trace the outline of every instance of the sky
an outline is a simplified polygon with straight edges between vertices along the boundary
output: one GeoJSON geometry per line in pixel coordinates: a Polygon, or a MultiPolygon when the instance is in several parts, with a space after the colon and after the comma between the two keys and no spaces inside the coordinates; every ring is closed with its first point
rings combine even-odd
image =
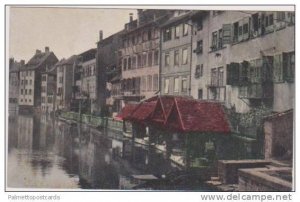
{"type": "Polygon", "coordinates": [[[9,38],[8,42],[9,46],[9,57],[13,57],[17,61],[24,59],[26,63],[34,54],[37,49],[44,51],[45,47],[48,46],[58,58],[58,59],[67,58],[75,54],[79,54],[91,48],[96,48],[96,42],[99,41],[99,30],[103,30],[103,37],[105,38],[123,29],[125,23],[129,22],[129,13],[134,13],[134,19],[136,19],[136,10],[120,9],[79,8],[45,8],[23,7],[10,7],[9,12],[9,34],[9,38]]]}

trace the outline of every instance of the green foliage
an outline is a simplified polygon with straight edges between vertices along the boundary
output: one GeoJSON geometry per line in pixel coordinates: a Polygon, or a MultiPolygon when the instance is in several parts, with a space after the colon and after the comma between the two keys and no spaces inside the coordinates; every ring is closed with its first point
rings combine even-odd
{"type": "Polygon", "coordinates": [[[230,121],[234,131],[237,133],[244,135],[249,136],[255,137],[257,135],[257,131],[261,130],[262,126],[262,121],[264,117],[271,114],[272,113],[271,109],[263,105],[262,106],[254,108],[252,108],[249,112],[245,113],[238,113],[233,110],[228,110],[227,113],[229,116],[230,121]]]}
{"type": "Polygon", "coordinates": [[[241,126],[246,127],[256,127],[256,128],[261,126],[262,124],[263,117],[264,117],[271,114],[272,113],[271,109],[264,106],[262,106],[260,107],[251,109],[248,113],[241,114],[239,115],[240,117],[239,122],[241,126]]]}

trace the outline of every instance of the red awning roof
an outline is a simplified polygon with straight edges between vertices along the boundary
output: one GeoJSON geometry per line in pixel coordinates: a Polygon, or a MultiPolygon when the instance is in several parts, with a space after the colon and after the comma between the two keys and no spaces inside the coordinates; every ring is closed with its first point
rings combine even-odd
{"type": "Polygon", "coordinates": [[[165,123],[174,103],[174,97],[166,96],[163,97],[163,100],[161,96],[157,97],[157,103],[151,117],[151,121],[157,123],[161,124],[165,124],[165,123]]]}
{"type": "Polygon", "coordinates": [[[182,132],[196,132],[227,133],[231,132],[230,123],[221,103],[195,100],[190,98],[175,96],[156,96],[137,105],[129,104],[125,106],[117,117],[121,117],[125,120],[129,120],[135,122],[158,124],[163,127],[170,130],[174,130],[182,132]]]}
{"type": "Polygon", "coordinates": [[[116,116],[115,115],[115,119],[121,120],[125,120],[128,119],[129,115],[133,112],[138,105],[139,104],[126,104],[122,109],[120,113],[116,116]]]}
{"type": "Polygon", "coordinates": [[[142,122],[140,121],[145,121],[149,118],[153,111],[155,106],[156,106],[156,101],[152,101],[150,102],[143,102],[138,105],[129,116],[129,119],[133,121],[137,121],[142,122]]]}
{"type": "Polygon", "coordinates": [[[185,132],[202,132],[223,133],[228,133],[231,131],[229,122],[222,105],[220,103],[212,102],[206,102],[195,100],[187,99],[178,97],[174,98],[175,104],[166,123],[166,124],[177,130],[185,132]]]}

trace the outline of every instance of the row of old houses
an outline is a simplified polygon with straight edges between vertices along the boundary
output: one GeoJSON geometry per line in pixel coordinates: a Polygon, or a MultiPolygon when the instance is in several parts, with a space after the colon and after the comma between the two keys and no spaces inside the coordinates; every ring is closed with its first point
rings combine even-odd
{"type": "Polygon", "coordinates": [[[45,47],[44,52],[37,50],[33,57],[26,63],[10,60],[10,103],[17,103],[21,110],[37,109],[42,112],[49,112],[59,110],[71,110],[78,111],[80,107],[86,113],[116,115],[126,103],[142,101],[156,95],[163,95],[186,96],[201,100],[211,100],[219,102],[239,113],[245,113],[253,108],[261,106],[267,106],[275,112],[282,112],[293,108],[294,104],[295,40],[295,13],[282,11],[249,11],[167,10],[150,10],[138,9],[136,19],[130,14],[128,23],[124,24],[124,29],[103,39],[103,31],[99,30],[99,40],[96,47],[68,58],[59,60],[49,48],[45,47]]]}

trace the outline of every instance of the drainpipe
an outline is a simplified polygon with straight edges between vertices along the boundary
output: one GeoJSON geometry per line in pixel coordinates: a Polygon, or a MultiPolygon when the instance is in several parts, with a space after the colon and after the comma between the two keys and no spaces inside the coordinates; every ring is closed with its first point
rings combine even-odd
{"type": "Polygon", "coordinates": [[[189,86],[189,90],[188,88],[189,92],[189,96],[191,96],[191,85],[192,69],[192,63],[193,47],[193,42],[194,28],[193,24],[187,24],[190,25],[191,29],[191,45],[190,60],[190,71],[189,86]]]}
{"type": "Polygon", "coordinates": [[[161,72],[162,68],[162,29],[160,28],[159,34],[160,32],[159,45],[159,76],[158,74],[159,80],[158,78],[159,82],[159,94],[160,96],[162,91],[161,86],[161,82],[162,84],[161,78],[162,80],[161,74],[162,70],[161,72]]]}

